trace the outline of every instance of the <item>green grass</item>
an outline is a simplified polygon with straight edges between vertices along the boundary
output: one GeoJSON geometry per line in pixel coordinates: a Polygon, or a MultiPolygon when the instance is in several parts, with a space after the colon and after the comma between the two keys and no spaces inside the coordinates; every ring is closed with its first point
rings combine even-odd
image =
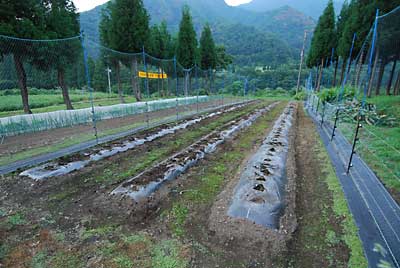
{"type": "Polygon", "coordinates": [[[173,205],[170,215],[172,219],[172,228],[173,232],[177,237],[181,237],[185,234],[184,227],[188,214],[188,209],[186,206],[176,203],[178,204],[173,205]]]}
{"type": "Polygon", "coordinates": [[[84,230],[81,235],[81,239],[85,240],[95,236],[104,236],[113,232],[117,229],[119,229],[114,226],[102,226],[97,228],[86,230],[84,230]]]}
{"type": "Polygon", "coordinates": [[[189,264],[187,259],[182,258],[181,253],[182,246],[179,241],[175,240],[165,240],[155,246],[152,252],[152,268],[185,268],[189,264]]]}
{"type": "Polygon", "coordinates": [[[369,99],[367,101],[376,105],[378,109],[378,110],[386,114],[390,114],[395,115],[398,119],[400,116],[400,95],[398,96],[376,96],[369,99]]]}
{"type": "MultiPolygon", "coordinates": [[[[356,147],[356,150],[363,159],[389,189],[396,192],[400,192],[400,165],[397,163],[400,163],[400,127],[378,126],[372,126],[364,122],[359,137],[360,139],[356,147]]],[[[398,123],[400,120],[400,96],[376,96],[368,100],[368,102],[375,104],[379,113],[382,114],[397,118],[398,123]]],[[[339,128],[350,143],[352,143],[354,137],[355,123],[344,122],[339,124],[339,128]]]]}
{"type": "MultiPolygon", "coordinates": [[[[30,106],[33,112],[45,112],[59,110],[65,110],[65,106],[61,92],[57,94],[45,94],[41,93],[37,95],[30,95],[29,100],[30,106]]],[[[19,114],[23,114],[23,109],[21,97],[20,95],[2,95],[0,99],[0,115],[1,117],[19,114]]],[[[73,105],[76,104],[76,108],[85,108],[90,106],[89,92],[70,91],[70,98],[73,105]]],[[[93,96],[96,101],[97,99],[96,105],[110,105],[110,103],[115,104],[119,103],[118,96],[115,94],[109,95],[103,92],[94,92],[93,96]]],[[[129,97],[126,101],[134,101],[134,97],[129,97]]]]}
{"type": "Polygon", "coordinates": [[[358,235],[358,230],[352,215],[348,207],[343,191],[329,159],[329,157],[320,139],[317,145],[319,150],[318,157],[323,168],[322,171],[327,176],[324,176],[329,189],[332,194],[333,206],[333,210],[337,219],[341,219],[341,225],[343,232],[342,237],[338,237],[332,230],[328,230],[325,239],[328,244],[335,245],[343,239],[350,251],[350,258],[348,262],[347,267],[351,268],[368,267],[367,261],[364,255],[362,245],[358,235]]]}

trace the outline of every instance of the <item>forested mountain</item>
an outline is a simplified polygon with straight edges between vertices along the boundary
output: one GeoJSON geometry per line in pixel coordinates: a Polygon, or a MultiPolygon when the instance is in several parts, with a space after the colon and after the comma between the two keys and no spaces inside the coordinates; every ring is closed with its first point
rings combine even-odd
{"type": "MultiPolygon", "coordinates": [[[[208,22],[216,35],[216,41],[225,45],[228,51],[234,55],[237,61],[242,62],[241,58],[245,55],[252,55],[251,59],[268,63],[274,64],[280,59],[275,55],[289,55],[289,57],[283,56],[280,63],[286,63],[289,58],[294,55],[298,57],[302,43],[303,33],[305,29],[312,29],[315,24],[313,19],[294,9],[286,6],[276,10],[264,12],[255,12],[236,7],[232,7],[226,4],[224,0],[144,0],[144,4],[150,15],[152,24],[159,23],[164,20],[167,22],[169,29],[172,33],[176,33],[178,28],[181,17],[182,8],[185,3],[190,7],[196,32],[199,34],[204,24],[208,22]],[[245,47],[249,49],[246,53],[242,54],[243,50],[238,50],[237,47],[245,47]],[[248,35],[252,36],[251,40],[248,35]],[[253,42],[257,40],[260,42],[253,42]]],[[[93,39],[98,40],[98,26],[103,5],[89,11],[81,13],[81,26],[85,33],[93,39]]]]}
{"type": "Polygon", "coordinates": [[[279,38],[274,34],[258,30],[254,27],[250,26],[245,26],[241,24],[234,24],[230,25],[216,25],[214,32],[213,30],[216,43],[226,44],[228,54],[235,55],[235,63],[242,65],[250,65],[254,64],[259,65],[264,65],[275,66],[281,63],[286,63],[297,56],[294,49],[291,48],[286,42],[279,38]]]}
{"type": "MultiPolygon", "coordinates": [[[[281,8],[285,6],[289,6],[300,11],[305,14],[312,17],[312,18],[317,19],[322,13],[327,4],[328,0],[267,0],[253,0],[252,2],[238,6],[241,8],[252,11],[261,12],[269,11],[281,8]]],[[[333,2],[336,12],[339,13],[344,1],[342,0],[337,0],[333,2]]]]}

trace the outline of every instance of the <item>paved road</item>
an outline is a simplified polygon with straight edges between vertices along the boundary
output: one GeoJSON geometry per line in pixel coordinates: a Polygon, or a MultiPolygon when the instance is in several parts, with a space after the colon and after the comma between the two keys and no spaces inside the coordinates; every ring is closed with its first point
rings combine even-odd
{"type": "MultiPolygon", "coordinates": [[[[86,150],[97,145],[105,143],[122,138],[127,136],[132,135],[146,129],[148,126],[142,126],[130,130],[115,134],[104,137],[98,139],[98,142],[95,140],[85,142],[75,145],[53,152],[14,162],[0,167],[0,175],[8,174],[17,170],[26,168],[44,163],[61,157],[75,153],[86,150]]],[[[203,110],[201,113],[209,112],[215,110],[225,107],[238,104],[253,101],[244,101],[236,103],[232,104],[228,104],[203,110]]],[[[177,118],[170,118],[150,125],[150,127],[154,127],[160,125],[174,122],[177,118]]],[[[178,119],[183,120],[192,117],[195,113],[188,114],[178,119]]]]}
{"type": "Polygon", "coordinates": [[[363,245],[365,254],[368,260],[369,267],[373,268],[378,267],[387,267],[400,268],[400,208],[373,172],[361,158],[355,155],[353,159],[353,166],[350,170],[350,174],[346,174],[347,165],[351,151],[351,146],[341,133],[338,131],[333,141],[330,141],[332,131],[332,127],[329,122],[325,122],[321,127],[321,118],[319,114],[315,114],[311,109],[308,109],[309,114],[317,126],[320,135],[328,151],[343,189],[351,211],[359,230],[359,235],[363,245]],[[378,266],[386,262],[392,266],[378,266]]]}

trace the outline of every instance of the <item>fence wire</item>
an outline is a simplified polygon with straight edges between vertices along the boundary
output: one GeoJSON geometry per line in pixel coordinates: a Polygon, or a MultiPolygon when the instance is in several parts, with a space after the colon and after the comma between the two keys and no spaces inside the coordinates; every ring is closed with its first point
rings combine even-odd
{"type": "Polygon", "coordinates": [[[33,150],[41,147],[40,152],[50,151],[77,143],[143,126],[146,127],[169,120],[178,120],[186,116],[224,105],[243,101],[247,92],[242,78],[228,68],[219,70],[203,70],[196,65],[185,69],[175,58],[167,59],[160,59],[149,54],[144,50],[133,53],[117,51],[105,47],[82,34],[71,38],[54,40],[30,40],[0,35],[0,163],[19,160],[17,154],[25,150],[33,150]],[[238,86],[237,91],[231,90],[238,86]]]}

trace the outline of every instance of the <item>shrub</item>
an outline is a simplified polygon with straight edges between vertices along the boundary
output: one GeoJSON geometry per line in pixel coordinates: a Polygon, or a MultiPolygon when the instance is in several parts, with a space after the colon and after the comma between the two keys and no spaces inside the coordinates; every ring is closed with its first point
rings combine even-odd
{"type": "Polygon", "coordinates": [[[306,100],[307,96],[306,92],[305,91],[301,91],[297,93],[294,97],[295,100],[303,101],[306,100]]]}

